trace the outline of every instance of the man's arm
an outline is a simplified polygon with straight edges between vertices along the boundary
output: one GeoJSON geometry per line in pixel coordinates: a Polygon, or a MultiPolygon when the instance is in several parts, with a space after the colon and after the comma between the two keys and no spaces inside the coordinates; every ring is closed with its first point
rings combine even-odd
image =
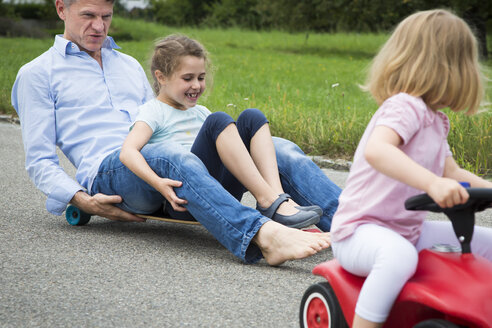
{"type": "Polygon", "coordinates": [[[79,184],[66,174],[59,164],[59,159],[56,153],[56,130],[54,102],[51,98],[49,83],[49,76],[44,67],[30,63],[19,71],[12,90],[12,103],[18,114],[21,122],[24,149],[26,156],[25,167],[31,179],[39,190],[49,197],[46,202],[47,211],[57,215],[62,214],[70,200],[76,192],[83,189],[79,184]]]}
{"type": "Polygon", "coordinates": [[[125,220],[143,221],[139,218],[123,211],[110,204],[121,202],[121,198],[107,198],[99,196],[92,197],[85,193],[80,185],[61,168],[56,151],[56,136],[55,103],[51,96],[49,70],[38,63],[31,63],[20,69],[12,90],[12,103],[20,118],[26,159],[26,170],[37,188],[47,195],[46,207],[49,212],[56,215],[61,215],[65,210],[68,203],[72,202],[88,213],[95,214],[110,218],[118,217],[125,220]]]}

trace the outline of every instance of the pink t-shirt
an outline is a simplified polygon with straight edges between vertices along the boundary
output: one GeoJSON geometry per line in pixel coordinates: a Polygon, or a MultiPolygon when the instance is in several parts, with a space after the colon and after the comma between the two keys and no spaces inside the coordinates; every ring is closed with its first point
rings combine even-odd
{"type": "Polygon", "coordinates": [[[364,133],[356,151],[350,173],[347,180],[345,188],[340,196],[338,209],[334,216],[331,229],[333,241],[339,241],[351,235],[360,224],[371,223],[387,227],[397,232],[414,244],[418,240],[422,223],[426,216],[426,212],[405,210],[404,203],[407,198],[423,192],[391,178],[381,173],[368,164],[364,156],[364,152],[367,141],[375,126],[384,125],[394,130],[401,138],[403,142],[399,147],[402,151],[419,164],[439,176],[443,176],[445,157],[452,156],[447,141],[447,137],[449,129],[449,121],[446,115],[440,111],[435,112],[428,108],[421,98],[417,98],[404,93],[400,93],[387,99],[375,113],[364,133]]]}

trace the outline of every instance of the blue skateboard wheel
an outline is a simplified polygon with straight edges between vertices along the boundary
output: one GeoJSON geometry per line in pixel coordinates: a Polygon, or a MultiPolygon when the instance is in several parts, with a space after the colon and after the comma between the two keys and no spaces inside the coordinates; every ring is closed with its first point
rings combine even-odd
{"type": "Polygon", "coordinates": [[[66,210],[65,215],[67,221],[70,225],[75,226],[81,226],[86,224],[90,221],[91,215],[82,211],[76,207],[71,205],[69,205],[66,210]]]}

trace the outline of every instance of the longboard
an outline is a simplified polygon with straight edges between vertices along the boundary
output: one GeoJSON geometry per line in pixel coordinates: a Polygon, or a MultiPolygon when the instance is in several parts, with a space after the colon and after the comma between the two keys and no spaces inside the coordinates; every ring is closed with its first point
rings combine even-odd
{"type": "MultiPolygon", "coordinates": [[[[91,220],[91,215],[82,211],[78,208],[72,205],[69,205],[66,210],[65,215],[66,220],[70,225],[77,226],[81,226],[86,224],[91,220]]],[[[168,217],[161,210],[151,214],[137,214],[139,217],[147,219],[156,220],[167,222],[185,224],[196,225],[200,225],[200,223],[193,219],[176,219],[168,217]]]]}
{"type": "MultiPolygon", "coordinates": [[[[65,215],[67,221],[70,225],[77,226],[81,226],[86,224],[90,221],[91,215],[82,211],[73,205],[69,205],[66,210],[65,215]]],[[[162,221],[166,222],[183,224],[194,225],[200,225],[200,223],[193,219],[176,219],[165,216],[162,210],[149,214],[137,214],[140,218],[162,221]]],[[[309,228],[300,229],[304,231],[317,233],[322,232],[317,228],[309,228]]]]}

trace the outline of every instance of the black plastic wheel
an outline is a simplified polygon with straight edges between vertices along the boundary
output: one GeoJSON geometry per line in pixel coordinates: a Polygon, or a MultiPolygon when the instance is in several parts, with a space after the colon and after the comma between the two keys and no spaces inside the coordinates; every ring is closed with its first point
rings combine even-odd
{"type": "Polygon", "coordinates": [[[300,315],[300,328],[349,328],[344,318],[343,313],[339,304],[336,296],[331,286],[328,283],[324,282],[312,285],[307,289],[303,296],[301,303],[299,317],[300,315]]]}
{"type": "Polygon", "coordinates": [[[412,328],[458,328],[460,327],[455,324],[450,322],[442,319],[429,319],[431,320],[426,320],[417,324],[412,328]]]}
{"type": "Polygon", "coordinates": [[[86,224],[90,221],[91,215],[82,211],[76,207],[72,205],[69,205],[66,210],[65,215],[67,221],[70,225],[77,226],[81,226],[86,224]]]}

